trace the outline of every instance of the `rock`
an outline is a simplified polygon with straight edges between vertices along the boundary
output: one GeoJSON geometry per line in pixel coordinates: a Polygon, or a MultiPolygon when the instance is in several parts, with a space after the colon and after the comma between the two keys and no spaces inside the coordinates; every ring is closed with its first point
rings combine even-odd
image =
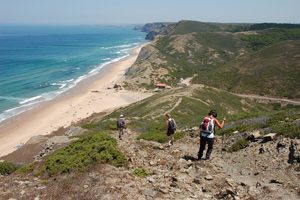
{"type": "Polygon", "coordinates": [[[160,150],[164,150],[164,145],[163,147],[162,145],[158,147],[160,150]]]}
{"type": "Polygon", "coordinates": [[[253,186],[250,186],[248,191],[249,195],[254,196],[259,195],[261,192],[259,189],[253,186]]]}
{"type": "Polygon", "coordinates": [[[270,183],[274,183],[283,184],[284,182],[280,180],[276,179],[272,179],[271,178],[270,183]]]}
{"type": "Polygon", "coordinates": [[[257,140],[263,137],[262,136],[260,133],[260,131],[253,131],[255,132],[251,132],[249,136],[246,138],[249,140],[254,140],[252,141],[257,140]]]}
{"type": "Polygon", "coordinates": [[[80,127],[75,127],[73,126],[69,128],[69,130],[64,133],[64,136],[69,136],[67,137],[72,136],[81,135],[86,132],[88,131],[80,127]]]}
{"type": "Polygon", "coordinates": [[[152,161],[150,161],[149,164],[151,166],[153,166],[155,163],[152,161]]]}
{"type": "Polygon", "coordinates": [[[173,182],[169,185],[172,187],[177,187],[179,185],[175,182],[173,182]]]}
{"type": "Polygon", "coordinates": [[[230,179],[226,179],[226,183],[230,186],[233,187],[237,185],[234,181],[235,180],[230,179]]]}
{"type": "Polygon", "coordinates": [[[201,182],[202,181],[198,178],[195,178],[193,181],[193,183],[200,184],[201,182]]]}
{"type": "Polygon", "coordinates": [[[194,194],[194,196],[198,197],[198,198],[202,196],[203,194],[202,190],[198,190],[200,191],[196,191],[194,194]]]}
{"type": "Polygon", "coordinates": [[[159,188],[159,191],[164,194],[168,194],[169,193],[167,189],[165,189],[159,188]]]}
{"type": "Polygon", "coordinates": [[[153,190],[147,190],[143,193],[147,196],[151,196],[150,197],[154,198],[157,193],[157,191],[153,190]]]}
{"type": "Polygon", "coordinates": [[[276,135],[276,133],[270,133],[266,135],[263,137],[264,142],[265,141],[266,143],[266,141],[270,141],[274,139],[276,135]]]}
{"type": "Polygon", "coordinates": [[[208,175],[204,177],[206,178],[204,179],[209,180],[213,180],[213,177],[210,175],[208,175]]]}
{"type": "Polygon", "coordinates": [[[61,148],[65,146],[73,141],[78,140],[78,138],[74,138],[70,139],[66,136],[54,136],[46,141],[43,146],[41,151],[35,156],[34,157],[35,160],[37,160],[51,153],[55,150],[61,148]]]}

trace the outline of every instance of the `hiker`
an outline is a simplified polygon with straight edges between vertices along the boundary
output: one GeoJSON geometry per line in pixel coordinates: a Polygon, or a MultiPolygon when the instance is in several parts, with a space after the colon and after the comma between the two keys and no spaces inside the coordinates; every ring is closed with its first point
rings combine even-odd
{"type": "Polygon", "coordinates": [[[217,112],[216,111],[212,109],[204,119],[201,123],[199,129],[200,127],[200,148],[198,154],[198,160],[200,160],[202,159],[204,148],[205,150],[206,143],[208,144],[208,148],[206,153],[206,157],[205,160],[209,160],[212,152],[214,140],[215,125],[222,129],[226,120],[226,117],[224,117],[222,122],[221,125],[217,119],[216,120],[217,114],[217,112]]]}
{"type": "Polygon", "coordinates": [[[116,129],[119,130],[119,139],[122,140],[122,136],[124,135],[124,127],[126,130],[126,124],[124,118],[123,114],[122,116],[121,114],[120,117],[117,121],[117,125],[116,129]]]}
{"type": "Polygon", "coordinates": [[[170,146],[174,144],[174,133],[176,132],[176,128],[177,126],[175,120],[171,118],[170,114],[168,112],[166,115],[167,120],[166,123],[166,131],[168,146],[170,146]],[[169,137],[171,136],[171,141],[169,137]]]}

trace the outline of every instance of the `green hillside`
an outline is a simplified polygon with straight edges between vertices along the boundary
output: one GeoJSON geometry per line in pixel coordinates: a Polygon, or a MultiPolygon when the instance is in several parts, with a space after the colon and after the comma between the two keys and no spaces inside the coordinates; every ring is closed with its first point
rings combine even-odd
{"type": "Polygon", "coordinates": [[[268,47],[249,55],[231,62],[219,68],[215,71],[207,72],[206,76],[199,75],[193,79],[193,83],[201,83],[233,92],[240,93],[266,95],[291,98],[300,98],[300,83],[299,79],[300,75],[300,40],[296,40],[292,41],[287,41],[268,47]]]}
{"type": "Polygon", "coordinates": [[[194,77],[192,83],[199,83],[223,89],[228,91],[246,94],[265,95],[290,98],[300,98],[299,94],[300,88],[297,79],[299,76],[299,55],[300,25],[267,23],[259,24],[229,24],[207,23],[192,21],[179,21],[176,26],[172,25],[172,30],[166,35],[161,35],[146,48],[143,53],[144,57],[132,67],[134,75],[137,77],[136,82],[141,83],[140,87],[151,85],[155,82],[167,83],[169,85],[176,86],[180,78],[194,77]],[[239,30],[244,32],[235,32],[239,30]]]}
{"type": "Polygon", "coordinates": [[[158,60],[149,58],[151,62],[151,67],[154,68],[154,71],[162,67],[170,72],[165,77],[161,77],[161,81],[171,80],[169,84],[173,85],[177,83],[178,79],[185,77],[189,77],[195,74],[199,74],[205,71],[210,70],[218,66],[220,66],[248,52],[246,45],[246,42],[240,39],[241,36],[229,33],[221,32],[199,32],[186,35],[168,35],[160,38],[153,46],[158,50],[160,56],[166,63],[157,63],[158,60]]]}
{"type": "MultiPolygon", "coordinates": [[[[208,87],[204,87],[200,85],[192,85],[192,86],[184,88],[165,91],[152,96],[146,99],[123,108],[119,109],[107,116],[102,120],[97,123],[84,125],[83,127],[93,130],[114,128],[116,119],[122,114],[126,117],[127,125],[133,130],[141,134],[140,138],[159,141],[163,143],[166,141],[165,128],[165,115],[168,111],[175,119],[179,128],[199,126],[200,122],[207,114],[212,109],[216,109],[219,114],[218,119],[221,120],[223,116],[227,116],[228,120],[239,120],[248,117],[254,117],[260,113],[269,112],[271,107],[267,105],[254,102],[248,99],[242,98],[233,94],[208,87]]],[[[179,131],[176,136],[178,138],[182,137],[185,133],[179,131]]]]}
{"type": "Polygon", "coordinates": [[[197,32],[197,33],[202,32],[213,32],[222,31],[222,29],[218,26],[213,24],[200,22],[194,21],[180,21],[173,30],[170,35],[180,35],[192,33],[197,32]]]}

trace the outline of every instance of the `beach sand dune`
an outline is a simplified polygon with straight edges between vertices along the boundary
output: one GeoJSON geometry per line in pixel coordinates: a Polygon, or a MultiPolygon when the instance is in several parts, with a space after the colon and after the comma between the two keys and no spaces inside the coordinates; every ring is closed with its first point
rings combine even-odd
{"type": "Polygon", "coordinates": [[[5,121],[0,128],[0,156],[6,155],[14,151],[18,145],[26,143],[32,136],[39,135],[47,135],[56,130],[70,126],[70,125],[90,116],[94,113],[98,113],[103,111],[112,110],[119,107],[128,105],[131,103],[141,100],[150,96],[150,93],[140,93],[131,91],[110,89],[117,83],[122,82],[125,78],[125,70],[129,68],[135,61],[142,46],[134,50],[134,55],[113,65],[108,72],[101,78],[86,86],[81,92],[67,95],[67,97],[53,100],[37,107],[11,119],[5,121]]]}

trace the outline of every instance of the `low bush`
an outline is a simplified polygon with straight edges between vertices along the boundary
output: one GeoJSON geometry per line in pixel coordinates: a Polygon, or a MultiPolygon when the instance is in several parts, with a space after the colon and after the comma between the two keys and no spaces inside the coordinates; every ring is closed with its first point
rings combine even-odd
{"type": "Polygon", "coordinates": [[[148,170],[141,168],[136,168],[133,172],[134,175],[138,177],[140,177],[149,176],[150,174],[148,170]]]}
{"type": "Polygon", "coordinates": [[[46,160],[45,165],[40,172],[41,173],[45,172],[51,175],[58,173],[69,173],[72,171],[83,171],[89,166],[94,163],[108,163],[113,165],[117,167],[122,166],[126,159],[123,153],[116,149],[117,144],[116,139],[112,138],[107,134],[103,132],[100,133],[90,134],[85,137],[73,142],[68,146],[64,148],[59,150],[53,154],[45,158],[46,160]]]}
{"type": "Polygon", "coordinates": [[[236,142],[233,146],[228,149],[228,152],[232,152],[230,153],[238,151],[250,145],[249,144],[250,142],[248,140],[244,139],[240,139],[240,140],[236,142]]]}
{"type": "Polygon", "coordinates": [[[16,173],[21,174],[26,174],[32,172],[34,170],[36,166],[36,162],[32,162],[34,163],[30,163],[16,170],[16,173]]]}
{"type": "Polygon", "coordinates": [[[15,171],[16,169],[10,162],[4,161],[2,162],[0,162],[0,174],[3,175],[8,175],[15,171]]]}

